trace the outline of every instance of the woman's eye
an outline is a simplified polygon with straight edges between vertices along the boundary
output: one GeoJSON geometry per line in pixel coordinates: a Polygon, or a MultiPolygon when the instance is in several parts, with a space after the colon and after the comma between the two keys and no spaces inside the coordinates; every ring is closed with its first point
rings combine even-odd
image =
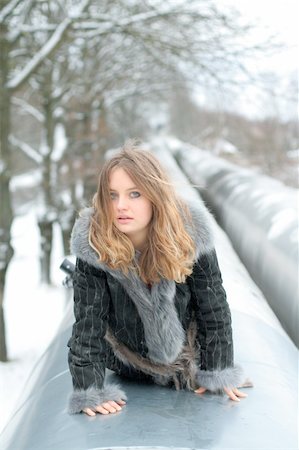
{"type": "Polygon", "coordinates": [[[115,193],[111,192],[110,194],[110,198],[113,200],[116,199],[117,195],[115,193]]]}
{"type": "Polygon", "coordinates": [[[134,191],[130,193],[131,198],[136,198],[140,197],[141,194],[139,192],[135,191],[134,191]]]}

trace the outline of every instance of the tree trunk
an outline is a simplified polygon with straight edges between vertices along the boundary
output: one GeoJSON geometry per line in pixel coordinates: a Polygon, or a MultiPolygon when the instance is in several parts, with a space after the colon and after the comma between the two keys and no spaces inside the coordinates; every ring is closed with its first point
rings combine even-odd
{"type": "Polygon", "coordinates": [[[0,361],[5,362],[8,360],[7,357],[6,338],[5,329],[5,319],[4,315],[3,302],[4,292],[5,282],[6,270],[0,270],[0,361]]]}
{"type": "Polygon", "coordinates": [[[1,206],[0,223],[0,361],[7,361],[7,357],[4,320],[3,305],[6,273],[10,261],[13,255],[13,249],[11,245],[11,227],[13,219],[13,214],[9,186],[11,174],[11,167],[9,147],[10,119],[10,101],[11,103],[10,93],[6,86],[8,78],[8,57],[9,43],[6,38],[7,30],[5,24],[0,24],[0,202],[1,206]]]}
{"type": "Polygon", "coordinates": [[[41,283],[51,284],[51,278],[50,274],[51,270],[51,253],[53,234],[53,222],[46,215],[38,220],[38,224],[40,232],[41,240],[40,256],[41,278],[41,283]]]}
{"type": "Polygon", "coordinates": [[[70,209],[64,211],[59,214],[58,219],[62,233],[63,245],[64,254],[66,255],[70,254],[70,239],[71,233],[76,217],[76,212],[73,205],[72,206],[68,208],[70,209]]]}
{"type": "MultiPolygon", "coordinates": [[[[67,172],[69,193],[70,200],[66,201],[61,201],[58,214],[58,222],[59,222],[62,235],[64,255],[70,255],[70,238],[72,229],[77,215],[77,211],[80,210],[80,206],[82,202],[81,198],[77,198],[76,186],[78,175],[74,168],[75,164],[73,154],[67,153],[65,156],[64,163],[68,168],[67,172]]],[[[76,137],[74,135],[74,131],[77,127],[74,127],[72,122],[64,123],[65,131],[69,148],[75,148],[76,137]]]]}
{"type": "Polygon", "coordinates": [[[42,188],[44,199],[44,212],[38,219],[38,224],[40,232],[41,241],[40,256],[40,263],[41,281],[48,284],[51,284],[51,263],[50,265],[53,233],[53,225],[57,217],[56,209],[54,204],[52,188],[52,164],[51,155],[53,151],[54,143],[55,120],[53,114],[53,102],[51,97],[52,81],[52,76],[51,72],[47,75],[46,86],[41,85],[41,89],[44,94],[45,131],[45,139],[43,153],[42,184],[42,188]]]}

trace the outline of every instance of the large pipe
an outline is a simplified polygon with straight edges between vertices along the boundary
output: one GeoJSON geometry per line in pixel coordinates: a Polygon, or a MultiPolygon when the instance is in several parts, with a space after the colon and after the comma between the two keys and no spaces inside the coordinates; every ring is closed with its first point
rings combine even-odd
{"type": "Polygon", "coordinates": [[[177,140],[164,138],[163,145],[171,150],[183,170],[187,175],[191,182],[199,186],[200,194],[214,214],[218,222],[229,237],[235,249],[254,280],[261,289],[270,305],[285,329],[298,347],[299,343],[299,306],[298,237],[298,190],[284,185],[278,181],[245,168],[241,168],[207,152],[177,140]]]}
{"type": "MultiPolygon", "coordinates": [[[[74,320],[70,304],[65,319],[57,336],[42,357],[31,376],[19,408],[14,414],[0,437],[0,450],[53,450],[148,449],[253,449],[265,450],[274,449],[297,449],[297,363],[298,351],[282,327],[261,293],[238,258],[224,232],[213,222],[216,249],[224,283],[232,313],[235,354],[235,361],[242,365],[246,374],[254,384],[253,388],[247,389],[248,397],[239,403],[232,402],[227,397],[205,393],[202,397],[187,391],[178,391],[158,386],[126,381],[109,371],[108,376],[120,383],[128,396],[128,402],[121,412],[114,415],[89,417],[83,414],[69,416],[66,411],[67,398],[72,389],[70,376],[67,365],[67,349],[66,344],[71,332],[71,325],[74,320]]],[[[161,151],[158,155],[173,175],[181,194],[196,202],[200,200],[194,189],[189,187],[186,180],[169,154],[161,151]]]]}

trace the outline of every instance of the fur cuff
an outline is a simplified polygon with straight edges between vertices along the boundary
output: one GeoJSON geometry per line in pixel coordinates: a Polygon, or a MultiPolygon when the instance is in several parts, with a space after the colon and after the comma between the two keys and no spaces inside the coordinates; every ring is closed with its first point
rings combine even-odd
{"type": "Polygon", "coordinates": [[[114,384],[108,384],[103,387],[103,389],[98,389],[92,386],[85,390],[76,390],[71,394],[69,398],[68,411],[69,414],[73,414],[81,412],[85,407],[94,408],[99,405],[105,401],[112,400],[117,401],[122,399],[126,401],[127,397],[123,390],[122,391],[118,385],[114,384]]]}
{"type": "Polygon", "coordinates": [[[226,388],[230,388],[230,389],[241,386],[243,378],[243,369],[239,366],[235,366],[219,370],[212,371],[198,370],[197,373],[197,381],[200,387],[203,387],[213,392],[226,388]]]}

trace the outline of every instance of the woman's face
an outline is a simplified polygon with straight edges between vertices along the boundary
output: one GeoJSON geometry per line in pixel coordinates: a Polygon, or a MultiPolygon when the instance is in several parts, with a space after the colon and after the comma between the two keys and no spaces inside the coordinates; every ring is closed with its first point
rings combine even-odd
{"type": "Polygon", "coordinates": [[[119,230],[127,235],[131,240],[136,250],[142,250],[146,242],[148,233],[149,225],[152,218],[153,211],[151,202],[145,197],[139,188],[137,188],[134,182],[123,168],[116,168],[111,171],[109,181],[110,195],[113,211],[113,217],[114,224],[119,230]]]}

